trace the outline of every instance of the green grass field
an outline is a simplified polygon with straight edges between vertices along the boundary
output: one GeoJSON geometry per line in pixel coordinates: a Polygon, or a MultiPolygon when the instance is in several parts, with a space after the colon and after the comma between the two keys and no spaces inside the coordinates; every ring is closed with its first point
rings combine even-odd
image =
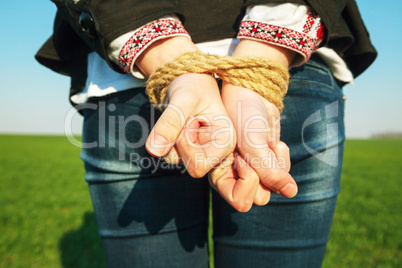
{"type": "MultiPolygon", "coordinates": [[[[71,145],[65,137],[47,136],[14,136],[0,135],[0,154],[0,267],[105,267],[100,240],[97,235],[96,224],[86,185],[83,179],[83,167],[79,157],[80,149],[71,145]]],[[[402,164],[402,140],[348,140],[346,144],[341,192],[325,260],[324,267],[402,267],[402,215],[401,210],[402,196],[401,192],[402,164]]]]}

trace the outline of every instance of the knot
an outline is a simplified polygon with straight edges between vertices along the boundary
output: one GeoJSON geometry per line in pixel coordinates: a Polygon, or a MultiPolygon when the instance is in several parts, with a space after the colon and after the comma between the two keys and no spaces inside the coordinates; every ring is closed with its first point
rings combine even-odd
{"type": "Polygon", "coordinates": [[[147,82],[146,92],[151,103],[155,105],[160,110],[165,99],[168,87],[173,80],[181,75],[190,73],[213,74],[217,76],[221,79],[234,85],[250,89],[256,92],[273,104],[282,112],[283,106],[283,99],[287,91],[290,76],[288,70],[277,62],[261,57],[236,57],[212,55],[198,51],[184,53],[173,60],[158,68],[149,78],[147,82]]]}

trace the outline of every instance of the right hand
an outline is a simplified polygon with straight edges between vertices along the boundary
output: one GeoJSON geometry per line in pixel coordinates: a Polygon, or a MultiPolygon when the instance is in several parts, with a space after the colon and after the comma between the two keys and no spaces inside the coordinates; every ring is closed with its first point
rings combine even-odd
{"type": "Polygon", "coordinates": [[[237,147],[238,153],[229,155],[222,163],[210,172],[209,179],[211,186],[233,207],[240,212],[247,212],[253,204],[261,206],[269,202],[272,190],[287,197],[293,197],[297,192],[297,185],[289,174],[290,166],[289,150],[285,143],[280,141],[280,135],[279,112],[277,108],[253,91],[248,89],[234,86],[225,82],[222,89],[222,98],[226,109],[234,125],[237,136],[237,147]]]}
{"type": "Polygon", "coordinates": [[[274,105],[263,98],[255,92],[246,88],[234,86],[228,83],[224,83],[222,90],[222,99],[226,109],[234,125],[237,137],[237,149],[244,160],[257,173],[261,183],[256,198],[266,200],[270,190],[289,198],[294,197],[297,193],[297,184],[289,173],[290,167],[290,160],[289,149],[286,144],[280,141],[280,115],[278,110],[274,105]]]}

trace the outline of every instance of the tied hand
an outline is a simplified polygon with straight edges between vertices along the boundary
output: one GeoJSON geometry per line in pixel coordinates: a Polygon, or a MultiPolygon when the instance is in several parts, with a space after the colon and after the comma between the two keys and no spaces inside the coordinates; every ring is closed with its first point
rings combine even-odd
{"type": "Polygon", "coordinates": [[[280,141],[280,115],[278,109],[255,92],[245,88],[234,86],[228,83],[224,83],[222,91],[222,100],[235,128],[237,137],[237,149],[240,155],[230,156],[220,165],[211,172],[209,180],[214,189],[218,191],[227,202],[240,212],[247,212],[253,204],[264,205],[269,202],[271,190],[286,197],[291,198],[297,194],[297,185],[289,173],[290,167],[290,161],[289,150],[285,143],[280,141]]]}
{"type": "Polygon", "coordinates": [[[167,106],[148,137],[146,144],[147,151],[154,156],[159,157],[165,156],[165,160],[169,163],[174,164],[183,162],[188,172],[192,177],[199,178],[203,176],[226,157],[233,152],[236,142],[235,134],[232,122],[231,122],[223,105],[218,87],[216,81],[212,76],[205,74],[185,74],[178,77],[169,85],[167,93],[167,106]]]}

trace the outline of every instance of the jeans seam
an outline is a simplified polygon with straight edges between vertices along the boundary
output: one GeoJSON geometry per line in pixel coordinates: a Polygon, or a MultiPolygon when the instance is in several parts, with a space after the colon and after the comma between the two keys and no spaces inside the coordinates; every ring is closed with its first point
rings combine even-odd
{"type": "MultiPolygon", "coordinates": [[[[305,85],[310,84],[320,86],[328,89],[333,92],[336,90],[333,89],[333,85],[331,86],[327,84],[321,83],[316,82],[308,80],[300,80],[294,79],[296,80],[291,80],[291,84],[292,83],[307,84],[305,85]]],[[[333,83],[332,78],[331,79],[331,83],[333,83]]]]}

